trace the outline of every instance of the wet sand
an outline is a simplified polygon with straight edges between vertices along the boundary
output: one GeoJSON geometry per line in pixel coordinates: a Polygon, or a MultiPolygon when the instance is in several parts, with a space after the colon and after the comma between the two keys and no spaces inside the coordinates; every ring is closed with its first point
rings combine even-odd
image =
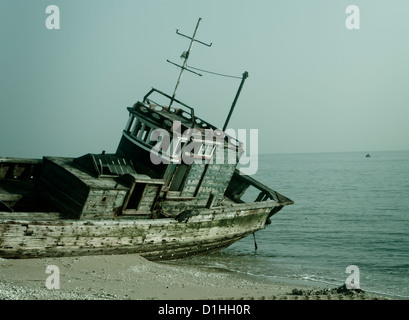
{"type": "Polygon", "coordinates": [[[240,275],[229,271],[156,262],[149,261],[135,254],[127,255],[112,255],[54,258],[30,259],[0,259],[0,300],[156,300],[316,300],[360,300],[389,299],[382,296],[348,291],[342,292],[314,287],[298,286],[291,284],[266,282],[254,277],[240,275]],[[59,288],[50,289],[45,285],[48,277],[48,286],[58,286],[57,282],[50,280],[55,278],[57,274],[54,269],[49,273],[45,273],[49,265],[57,266],[59,271],[59,288]]]}

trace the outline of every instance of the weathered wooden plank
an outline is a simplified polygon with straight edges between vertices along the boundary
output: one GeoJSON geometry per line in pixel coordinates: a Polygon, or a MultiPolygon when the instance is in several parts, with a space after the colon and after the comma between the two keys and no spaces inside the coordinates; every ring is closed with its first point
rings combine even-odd
{"type": "Polygon", "coordinates": [[[87,254],[106,254],[110,252],[131,252],[140,253],[154,259],[162,257],[166,259],[215,250],[221,246],[227,245],[237,239],[249,233],[264,228],[271,209],[276,205],[276,201],[268,201],[264,203],[242,204],[201,210],[194,214],[186,216],[181,222],[171,219],[128,220],[124,219],[100,220],[67,220],[42,222],[24,221],[0,221],[0,257],[24,257],[39,255],[50,256],[87,254]]]}
{"type": "Polygon", "coordinates": [[[40,242],[45,246],[54,245],[68,245],[74,243],[79,246],[96,245],[112,245],[116,243],[156,243],[177,241],[181,242],[204,241],[209,238],[215,239],[240,234],[249,223],[254,225],[255,230],[261,228],[266,217],[260,217],[256,216],[252,221],[243,216],[235,219],[227,219],[205,223],[201,222],[186,224],[181,223],[175,224],[173,229],[165,228],[161,225],[151,226],[141,229],[128,227],[118,228],[113,228],[105,226],[72,228],[74,226],[56,226],[52,227],[37,225],[14,224],[6,227],[2,226],[1,231],[3,241],[2,245],[19,244],[17,245],[34,246],[40,242]]]}
{"type": "Polygon", "coordinates": [[[112,190],[108,192],[99,192],[102,190],[96,190],[92,189],[90,192],[82,210],[82,217],[86,217],[90,214],[95,214],[112,215],[115,210],[123,205],[127,192],[122,190],[112,190]]]}
{"type": "Polygon", "coordinates": [[[30,257],[47,256],[51,257],[55,256],[74,256],[92,254],[110,254],[137,253],[151,260],[170,259],[182,258],[187,256],[220,250],[239,240],[248,234],[235,237],[227,237],[220,241],[204,241],[196,242],[184,245],[175,242],[171,243],[167,242],[163,242],[159,244],[151,244],[147,243],[142,246],[123,246],[119,245],[112,247],[105,248],[97,247],[84,247],[80,248],[76,247],[59,246],[46,248],[42,247],[33,248],[32,250],[28,251],[24,248],[13,248],[3,252],[0,250],[2,256],[11,258],[22,257],[30,257]]]}
{"type": "Polygon", "coordinates": [[[82,238],[68,237],[52,238],[48,237],[44,238],[26,237],[28,236],[17,239],[14,237],[7,238],[1,243],[0,247],[15,246],[28,249],[31,248],[35,249],[43,247],[50,248],[61,246],[68,247],[77,248],[79,249],[83,247],[107,247],[120,245],[125,246],[133,246],[142,244],[142,237],[124,237],[120,238],[116,237],[93,237],[82,238]]]}
{"type": "Polygon", "coordinates": [[[0,201],[4,201],[15,202],[19,200],[24,196],[20,194],[12,194],[0,193],[0,201]]]}
{"type": "Polygon", "coordinates": [[[119,224],[118,222],[104,225],[87,225],[83,223],[73,223],[69,225],[62,224],[58,225],[58,224],[55,225],[51,223],[47,224],[35,224],[28,221],[20,221],[22,222],[4,223],[0,223],[0,232],[2,236],[23,236],[28,228],[32,236],[45,237],[71,236],[75,237],[79,236],[84,237],[115,236],[137,236],[145,233],[153,226],[150,224],[137,224],[133,222],[132,224],[119,224]]]}
{"type": "Polygon", "coordinates": [[[5,157],[0,157],[0,164],[8,163],[13,164],[40,164],[42,163],[42,159],[37,159],[23,158],[5,157]]]}
{"type": "Polygon", "coordinates": [[[16,212],[10,213],[4,212],[0,212],[0,225],[5,222],[15,220],[26,220],[32,222],[38,220],[38,221],[59,220],[62,218],[61,213],[55,212],[16,212]]]}
{"type": "MultiPolygon", "coordinates": [[[[61,250],[78,251],[98,248],[108,250],[113,247],[126,247],[130,251],[136,251],[140,253],[158,250],[165,251],[171,251],[175,252],[180,251],[186,251],[193,247],[202,247],[206,246],[206,241],[201,241],[198,239],[184,245],[176,240],[162,241],[158,242],[146,241],[142,244],[141,239],[133,238],[134,239],[128,238],[119,240],[116,238],[106,238],[102,239],[88,239],[85,241],[69,239],[63,239],[52,241],[44,239],[30,239],[30,241],[23,241],[16,243],[3,243],[1,247],[13,246],[14,250],[22,249],[23,250],[36,250],[44,248],[48,250],[61,250]]],[[[230,242],[234,237],[225,236],[223,240],[217,241],[212,241],[209,243],[213,245],[226,241],[230,242]]]]}

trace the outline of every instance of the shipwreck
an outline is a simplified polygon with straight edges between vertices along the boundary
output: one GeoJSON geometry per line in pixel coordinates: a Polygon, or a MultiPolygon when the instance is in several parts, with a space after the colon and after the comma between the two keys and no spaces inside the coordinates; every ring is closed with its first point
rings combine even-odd
{"type": "Polygon", "coordinates": [[[196,115],[195,110],[175,97],[182,73],[187,70],[194,72],[186,65],[193,42],[204,43],[195,39],[200,18],[192,37],[176,32],[190,40],[189,48],[182,56],[184,60],[173,96],[153,88],[139,101],[127,109],[129,114],[127,121],[115,153],[87,154],[77,158],[47,157],[40,159],[29,159],[0,157],[0,258],[25,258],[136,253],[150,260],[176,259],[220,250],[245,237],[266,227],[272,216],[293,201],[238,170],[237,165],[243,152],[242,144],[233,137],[226,134],[225,130],[248,73],[244,73],[223,129],[219,129],[196,115]],[[255,196],[253,201],[245,201],[243,196],[250,188],[255,196]]]}

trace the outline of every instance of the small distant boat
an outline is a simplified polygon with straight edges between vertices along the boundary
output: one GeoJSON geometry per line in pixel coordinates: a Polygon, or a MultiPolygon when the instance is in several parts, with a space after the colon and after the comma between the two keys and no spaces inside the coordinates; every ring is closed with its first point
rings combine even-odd
{"type": "Polygon", "coordinates": [[[366,155],[366,158],[370,158],[371,156],[368,152],[366,155]]]}

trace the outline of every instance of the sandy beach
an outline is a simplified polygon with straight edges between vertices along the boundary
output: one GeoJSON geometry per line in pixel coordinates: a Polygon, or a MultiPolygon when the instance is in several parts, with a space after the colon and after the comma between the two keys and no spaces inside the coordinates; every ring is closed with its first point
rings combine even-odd
{"type": "Polygon", "coordinates": [[[226,300],[360,300],[389,299],[385,297],[366,293],[324,289],[316,287],[298,286],[286,283],[274,283],[263,281],[257,278],[238,274],[225,270],[213,269],[149,261],[135,254],[127,255],[112,255],[31,259],[0,259],[0,300],[217,300],[221,299],[226,300]],[[52,270],[46,273],[47,266],[54,266],[52,270]],[[59,271],[59,284],[55,279],[59,271]]]}

